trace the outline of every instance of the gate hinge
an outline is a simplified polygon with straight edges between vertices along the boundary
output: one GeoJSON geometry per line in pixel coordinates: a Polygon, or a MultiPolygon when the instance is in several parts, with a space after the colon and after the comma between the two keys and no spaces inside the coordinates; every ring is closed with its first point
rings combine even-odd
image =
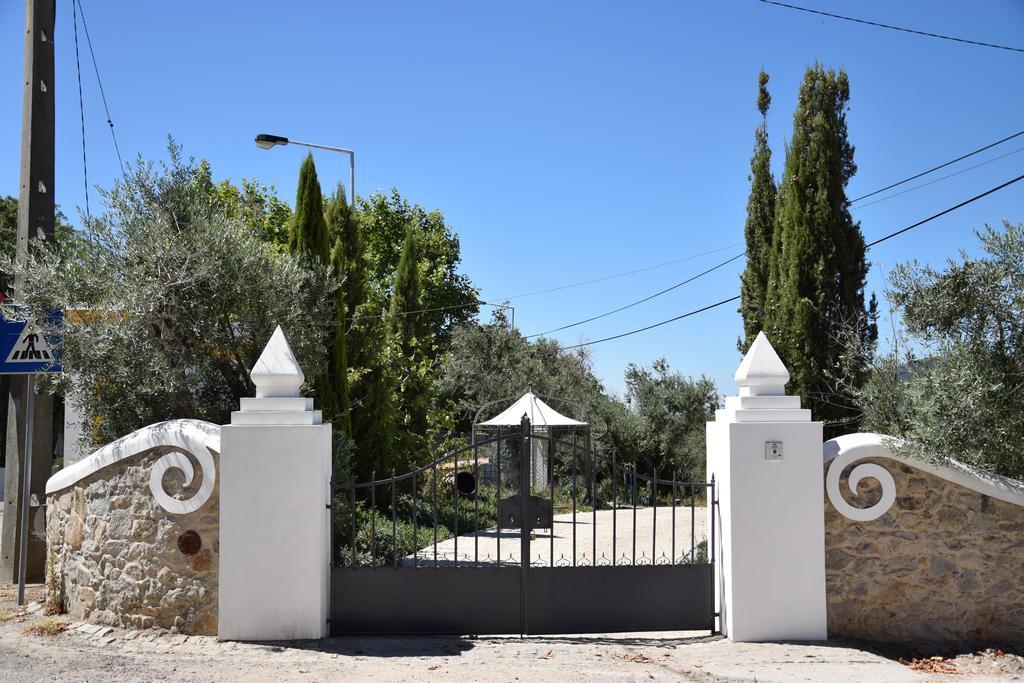
{"type": "Polygon", "coordinates": [[[333,506],[329,503],[325,505],[326,509],[331,509],[332,507],[333,506]]]}

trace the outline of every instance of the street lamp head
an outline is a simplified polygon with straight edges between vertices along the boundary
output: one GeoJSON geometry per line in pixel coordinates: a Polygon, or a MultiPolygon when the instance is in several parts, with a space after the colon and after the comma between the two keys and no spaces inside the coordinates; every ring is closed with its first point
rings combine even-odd
{"type": "Polygon", "coordinates": [[[289,142],[288,138],[269,134],[258,134],[255,139],[256,145],[262,149],[269,149],[277,145],[287,145],[289,142]]]}

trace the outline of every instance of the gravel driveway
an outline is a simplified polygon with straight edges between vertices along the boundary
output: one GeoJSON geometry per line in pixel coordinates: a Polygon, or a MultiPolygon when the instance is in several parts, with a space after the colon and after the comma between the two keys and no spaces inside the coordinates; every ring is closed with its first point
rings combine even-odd
{"type": "MultiPolygon", "coordinates": [[[[556,566],[572,566],[574,546],[577,565],[590,565],[596,552],[599,564],[611,564],[613,556],[618,564],[638,564],[662,564],[670,564],[673,553],[677,563],[686,563],[691,553],[691,537],[694,548],[707,537],[706,507],[679,507],[675,509],[675,542],[673,546],[673,516],[671,507],[640,507],[634,512],[632,508],[597,511],[596,516],[591,512],[577,512],[574,526],[572,513],[554,515],[554,529],[536,529],[530,545],[531,564],[548,566],[553,559],[556,566]],[[634,520],[635,524],[635,556],[634,551],[634,520]]],[[[498,530],[492,528],[439,542],[436,547],[437,565],[453,566],[457,553],[459,563],[473,563],[476,557],[480,565],[496,565],[499,555],[503,564],[519,564],[521,557],[519,530],[513,529],[498,530]]],[[[435,548],[432,544],[418,551],[416,561],[422,565],[434,566],[435,548]]],[[[412,555],[403,560],[404,565],[411,566],[414,559],[412,555]]]]}

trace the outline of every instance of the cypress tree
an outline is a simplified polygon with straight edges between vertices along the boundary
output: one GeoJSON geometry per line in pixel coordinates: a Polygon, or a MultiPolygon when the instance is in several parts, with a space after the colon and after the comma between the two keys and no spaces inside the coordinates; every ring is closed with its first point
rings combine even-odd
{"type": "Polygon", "coordinates": [[[849,397],[829,387],[829,378],[845,362],[843,332],[849,325],[860,323],[865,335],[871,335],[864,299],[864,287],[868,264],[865,258],[865,245],[859,224],[854,222],[849,212],[844,187],[856,171],[853,146],[847,139],[846,113],[850,96],[847,75],[842,69],[837,73],[816,64],[807,70],[799,93],[792,138],[786,152],[785,169],[778,195],[767,301],[765,313],[767,333],[791,373],[789,392],[804,397],[818,418],[828,422],[827,435],[855,431],[850,424],[856,415],[849,397]]]}
{"type": "MultiPolygon", "coordinates": [[[[331,264],[331,255],[321,189],[318,180],[312,154],[308,154],[304,160],[300,168],[294,216],[289,231],[289,249],[292,253],[304,255],[312,261],[327,265],[331,264]]],[[[335,346],[333,336],[328,341],[326,351],[328,362],[328,373],[315,378],[314,383],[318,405],[324,415],[333,420],[339,413],[339,396],[332,372],[335,359],[335,346]]]]}
{"type": "Polygon", "coordinates": [[[389,317],[393,336],[400,344],[403,354],[410,354],[419,332],[418,316],[405,313],[419,309],[422,294],[419,270],[419,252],[414,228],[411,223],[407,229],[396,273],[390,302],[389,317]]]}
{"type": "Polygon", "coordinates": [[[305,254],[317,259],[322,263],[329,263],[330,255],[330,244],[324,214],[323,200],[312,154],[308,154],[301,165],[294,214],[289,233],[289,249],[292,253],[305,254]]]}
{"type": "Polygon", "coordinates": [[[397,369],[399,374],[398,419],[401,428],[400,439],[403,455],[407,454],[413,462],[417,462],[425,451],[428,424],[427,415],[429,400],[427,384],[423,370],[423,349],[424,341],[420,315],[408,313],[419,309],[421,304],[420,259],[414,224],[409,223],[395,277],[390,303],[389,318],[391,336],[399,352],[397,369]]]}
{"type": "Polygon", "coordinates": [[[775,217],[776,187],[771,171],[771,151],[769,147],[766,116],[771,100],[767,87],[769,76],[763,70],[759,73],[757,106],[762,118],[759,126],[755,131],[755,148],[750,163],[750,192],[748,197],[746,222],[744,228],[747,260],[745,269],[741,276],[741,311],[744,327],[744,338],[740,340],[740,351],[745,352],[765,325],[765,306],[768,289],[770,258],[775,217]]]}
{"type": "Polygon", "coordinates": [[[342,275],[344,282],[346,321],[346,332],[349,366],[356,369],[365,367],[367,359],[364,350],[363,338],[366,325],[359,323],[363,317],[360,312],[367,301],[367,267],[358,213],[354,212],[348,203],[344,187],[339,183],[331,200],[337,213],[333,221],[329,221],[328,227],[332,241],[336,248],[340,246],[344,265],[342,275]]]}
{"type": "MultiPolygon", "coordinates": [[[[331,263],[334,276],[343,282],[335,294],[335,315],[333,335],[328,344],[328,368],[326,382],[330,389],[334,403],[332,407],[334,411],[330,416],[333,423],[343,434],[350,437],[352,432],[348,376],[349,368],[347,345],[347,289],[345,251],[343,243],[338,238],[331,250],[331,263]]],[[[344,195],[340,190],[329,200],[325,218],[326,225],[330,234],[341,234],[342,225],[349,217],[344,195]]]]}

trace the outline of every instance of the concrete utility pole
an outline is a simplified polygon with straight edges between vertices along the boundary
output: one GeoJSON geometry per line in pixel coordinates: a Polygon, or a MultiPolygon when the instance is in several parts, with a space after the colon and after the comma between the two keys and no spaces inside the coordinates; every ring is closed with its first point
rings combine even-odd
{"type": "MultiPolygon", "coordinates": [[[[55,0],[26,0],[25,57],[25,74],[23,86],[23,112],[17,240],[18,259],[27,257],[30,239],[53,239],[55,231],[55,201],[54,197],[55,153],[54,48],[55,0]]],[[[12,375],[7,400],[7,420],[3,527],[0,542],[0,584],[17,582],[20,517],[20,491],[27,420],[26,407],[27,375],[12,375]]],[[[27,579],[31,582],[42,581],[45,573],[45,541],[44,494],[45,484],[51,473],[53,452],[53,400],[48,394],[40,394],[33,403],[34,425],[32,438],[31,469],[32,490],[27,558],[27,579]]],[[[15,285],[15,299],[22,284],[19,280],[15,285]]]]}

